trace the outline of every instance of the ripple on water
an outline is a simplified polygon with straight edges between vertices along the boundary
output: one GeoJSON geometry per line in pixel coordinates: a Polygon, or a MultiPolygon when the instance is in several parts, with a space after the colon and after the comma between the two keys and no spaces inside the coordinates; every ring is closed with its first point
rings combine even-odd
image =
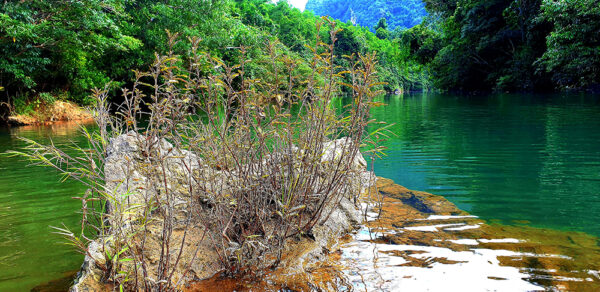
{"type": "Polygon", "coordinates": [[[518,268],[501,266],[498,257],[503,256],[521,256],[511,251],[478,249],[470,251],[457,251],[447,248],[428,246],[382,244],[360,241],[347,245],[342,248],[342,260],[350,267],[346,272],[349,281],[357,291],[403,291],[450,291],[456,289],[456,291],[484,291],[491,288],[497,291],[543,291],[544,287],[522,280],[531,276],[522,272],[518,268]],[[405,259],[394,254],[402,252],[417,259],[431,260],[429,265],[425,267],[417,267],[403,264],[411,263],[405,259]],[[444,259],[444,263],[435,262],[435,259],[444,259]]]}
{"type": "MultiPolygon", "coordinates": [[[[448,204],[449,214],[424,214],[409,205],[398,203],[395,198],[385,197],[381,210],[371,210],[367,213],[368,223],[352,236],[352,240],[342,245],[338,260],[346,282],[356,291],[544,291],[551,289],[574,291],[596,291],[600,286],[600,275],[597,270],[600,266],[600,248],[594,246],[597,238],[580,233],[570,233],[523,227],[516,227],[488,224],[474,216],[462,212],[449,203],[434,199],[435,203],[426,202],[422,204],[448,204]],[[375,217],[381,213],[381,218],[375,217]]],[[[392,197],[403,197],[402,191],[424,198],[432,198],[430,194],[409,191],[401,187],[388,187],[379,189],[400,191],[392,197]]]]}
{"type": "MultiPolygon", "coordinates": [[[[75,270],[81,265],[82,257],[66,244],[60,236],[52,233],[50,226],[60,226],[64,223],[69,227],[74,228],[78,226],[80,215],[76,213],[81,203],[70,198],[82,194],[85,189],[82,185],[70,181],[61,184],[61,176],[55,171],[49,168],[31,166],[29,161],[16,157],[0,156],[0,291],[28,291],[37,285],[63,276],[63,272],[75,270]]],[[[49,143],[51,138],[54,144],[64,149],[72,146],[71,140],[83,142],[83,138],[78,133],[79,125],[66,123],[61,125],[6,128],[0,128],[0,153],[10,150],[16,150],[26,145],[16,137],[30,138],[43,143],[49,143]]],[[[53,291],[65,291],[65,285],[61,289],[53,291]]]]}
{"type": "Polygon", "coordinates": [[[394,134],[385,143],[387,156],[373,165],[378,175],[396,180],[414,189],[429,191],[446,197],[463,209],[486,219],[498,219],[505,224],[514,220],[528,220],[532,226],[569,230],[584,231],[600,237],[600,226],[597,222],[600,215],[600,175],[600,153],[598,145],[600,138],[600,99],[598,95],[571,95],[549,96],[511,95],[487,96],[478,98],[429,94],[416,94],[399,97],[391,96],[381,98],[388,106],[372,109],[372,117],[394,125],[389,128],[394,134]]]}

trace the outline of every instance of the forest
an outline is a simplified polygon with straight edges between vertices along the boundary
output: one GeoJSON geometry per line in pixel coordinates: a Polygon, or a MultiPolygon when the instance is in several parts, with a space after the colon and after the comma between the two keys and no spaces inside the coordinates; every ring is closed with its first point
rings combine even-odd
{"type": "MultiPolygon", "coordinates": [[[[526,92],[572,90],[598,90],[600,68],[600,0],[553,1],[549,0],[467,0],[453,1],[441,0],[409,1],[356,1],[310,0],[304,13],[282,1],[275,4],[269,0],[172,0],[168,1],[146,0],[90,0],[52,1],[32,0],[28,1],[4,1],[0,6],[0,117],[4,111],[27,113],[34,105],[60,99],[71,100],[83,105],[90,104],[89,92],[94,88],[102,87],[110,81],[114,91],[132,81],[133,71],[146,69],[153,62],[155,53],[163,53],[167,46],[167,31],[181,34],[181,40],[194,36],[202,39],[201,48],[228,62],[236,62],[240,53],[231,49],[243,45],[250,48],[249,55],[256,59],[267,59],[264,44],[269,40],[279,40],[282,54],[305,62],[310,54],[306,46],[314,43],[317,34],[316,25],[321,19],[318,15],[329,15],[336,19],[341,30],[337,37],[336,54],[340,56],[355,53],[377,52],[379,59],[378,70],[387,92],[439,90],[471,93],[496,91],[507,92],[526,92]]],[[[248,71],[258,77],[265,75],[265,68],[258,65],[248,71]]],[[[190,47],[184,40],[175,47],[183,55],[190,47]]]]}
{"type": "MultiPolygon", "coordinates": [[[[410,46],[410,59],[417,61],[428,69],[435,88],[441,90],[472,93],[496,91],[503,92],[532,92],[566,90],[599,90],[600,70],[600,0],[570,0],[566,1],[544,0],[460,0],[456,1],[440,0],[423,0],[428,14],[419,24],[414,22],[421,19],[418,1],[362,1],[310,0],[306,9],[313,9],[318,15],[329,15],[346,20],[354,17],[358,24],[368,26],[375,32],[380,26],[383,17],[392,31],[390,37],[403,39],[399,43],[410,46]]],[[[383,36],[386,32],[378,32],[383,36]]]]}
{"type": "MultiPolygon", "coordinates": [[[[600,74],[600,1],[592,0],[557,1],[549,0],[522,0],[518,1],[496,0],[467,0],[463,1],[425,0],[427,10],[434,20],[430,30],[441,33],[441,45],[432,51],[427,45],[432,43],[430,36],[421,34],[413,50],[419,51],[425,48],[425,55],[432,59],[429,64],[436,87],[447,90],[474,92],[482,91],[523,92],[532,92],[566,90],[598,90],[600,74]]],[[[433,39],[438,37],[434,32],[433,39]]]]}
{"type": "MultiPolygon", "coordinates": [[[[192,36],[202,38],[201,49],[232,64],[239,59],[239,52],[230,48],[246,46],[252,59],[268,59],[264,48],[267,41],[277,40],[283,45],[278,47],[282,54],[303,61],[306,69],[309,52],[307,45],[314,45],[316,38],[316,24],[323,20],[309,11],[303,12],[290,6],[284,1],[274,4],[268,0],[239,0],[233,1],[175,0],[167,1],[145,0],[128,1],[124,0],[99,1],[95,0],[61,1],[34,0],[23,2],[5,2],[0,5],[0,70],[1,102],[13,112],[26,113],[33,110],[32,105],[60,99],[71,100],[86,106],[92,102],[89,94],[92,89],[102,87],[110,81],[116,95],[117,89],[131,82],[134,75],[133,70],[146,70],[152,63],[156,53],[164,53],[167,47],[167,31],[180,34],[182,40],[192,36]]],[[[337,36],[336,54],[340,56],[355,53],[377,52],[379,59],[378,70],[387,91],[421,89],[430,83],[422,65],[409,59],[408,47],[400,45],[398,41],[379,38],[367,28],[337,21],[341,31],[337,36]]],[[[258,65],[249,69],[249,73],[258,77],[265,76],[265,68],[258,65]]],[[[188,42],[181,41],[176,46],[177,53],[183,54],[190,49],[188,42]]]]}
{"type": "Polygon", "coordinates": [[[351,21],[356,24],[372,28],[375,32],[375,28],[380,18],[385,18],[390,30],[410,28],[421,23],[422,20],[427,14],[424,7],[424,3],[420,0],[384,1],[386,0],[355,0],[351,1],[343,0],[309,0],[305,8],[312,11],[318,15],[327,15],[335,19],[345,21],[351,21]]]}

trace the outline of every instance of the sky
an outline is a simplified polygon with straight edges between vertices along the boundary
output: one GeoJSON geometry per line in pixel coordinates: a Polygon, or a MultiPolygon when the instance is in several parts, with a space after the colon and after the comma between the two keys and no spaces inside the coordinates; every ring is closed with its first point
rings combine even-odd
{"type": "MultiPolygon", "coordinates": [[[[298,8],[302,11],[303,11],[305,7],[308,0],[287,0],[289,4],[293,5],[294,7],[298,8]]],[[[276,2],[279,0],[274,0],[272,1],[276,2]]]]}

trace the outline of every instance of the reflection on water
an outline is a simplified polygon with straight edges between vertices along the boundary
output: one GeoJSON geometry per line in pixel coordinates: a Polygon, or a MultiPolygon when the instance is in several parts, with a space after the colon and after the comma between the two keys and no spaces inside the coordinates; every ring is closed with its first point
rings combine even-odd
{"type": "MultiPolygon", "coordinates": [[[[0,156],[0,291],[28,291],[38,284],[62,277],[64,272],[71,271],[78,268],[83,258],[75,253],[72,248],[65,245],[60,237],[52,233],[50,226],[59,226],[63,223],[70,227],[76,227],[79,218],[76,212],[80,206],[78,201],[70,198],[81,195],[83,189],[81,185],[71,182],[60,183],[61,176],[53,169],[38,167],[30,167],[28,161],[14,157],[0,156]]],[[[77,125],[72,123],[58,123],[53,125],[6,128],[0,128],[0,153],[10,150],[18,149],[25,144],[16,137],[23,137],[46,143],[52,139],[53,143],[64,148],[71,146],[71,140],[83,142],[79,134],[77,125]]]]}
{"type": "Polygon", "coordinates": [[[419,95],[389,96],[381,100],[389,105],[373,109],[373,117],[394,125],[391,129],[396,135],[386,142],[388,156],[374,164],[378,176],[390,178],[412,189],[422,190],[446,197],[462,209],[487,220],[497,220],[505,224],[520,224],[557,229],[583,231],[600,236],[600,144],[600,96],[578,95],[537,96],[531,95],[501,95],[481,97],[464,97],[431,94],[419,95]]]}
{"type": "MultiPolygon", "coordinates": [[[[517,268],[500,265],[499,257],[550,257],[555,255],[538,255],[509,251],[478,248],[471,248],[467,250],[455,250],[446,247],[390,244],[382,243],[377,243],[377,239],[386,238],[391,230],[383,230],[373,233],[367,228],[363,228],[358,232],[353,241],[343,246],[341,261],[349,267],[347,275],[349,280],[357,291],[398,291],[402,290],[411,291],[445,291],[450,290],[473,291],[484,291],[488,289],[493,289],[497,291],[544,291],[543,287],[524,281],[531,276],[517,268]],[[418,265],[413,266],[416,261],[418,265]]],[[[449,241],[455,244],[473,246],[477,246],[481,241],[473,239],[454,239],[449,241]]],[[[508,238],[503,239],[491,239],[490,242],[511,242],[519,240],[508,238]]],[[[421,228],[412,230],[439,232],[438,229],[421,228]]],[[[435,226],[451,226],[457,224],[443,224],[435,226]]]]}

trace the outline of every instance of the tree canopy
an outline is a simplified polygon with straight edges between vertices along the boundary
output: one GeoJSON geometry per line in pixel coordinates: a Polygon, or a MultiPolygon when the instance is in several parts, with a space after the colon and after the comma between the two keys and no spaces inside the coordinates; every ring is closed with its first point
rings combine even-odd
{"type": "Polygon", "coordinates": [[[442,45],[431,64],[431,70],[436,85],[443,89],[467,91],[544,91],[571,88],[587,88],[598,83],[600,63],[600,0],[555,1],[551,0],[461,0],[457,1],[437,0],[425,0],[426,6],[431,15],[436,17],[442,36],[442,45]]]}
{"type": "MultiPolygon", "coordinates": [[[[10,105],[17,111],[40,96],[61,95],[82,104],[88,104],[90,90],[111,81],[115,89],[133,80],[135,70],[145,69],[153,63],[155,52],[162,53],[168,49],[167,31],[180,34],[180,41],[175,46],[176,52],[184,55],[189,46],[188,37],[202,38],[201,49],[227,61],[236,62],[240,52],[231,48],[247,46],[249,57],[266,60],[265,43],[276,40],[281,42],[280,53],[299,60],[306,72],[310,57],[307,46],[315,45],[319,15],[329,15],[336,19],[338,29],[336,54],[340,56],[356,53],[377,52],[379,58],[378,69],[386,90],[428,90],[433,86],[438,89],[470,92],[481,91],[532,91],[599,88],[600,75],[600,0],[572,0],[566,1],[544,0],[457,0],[365,1],[309,0],[306,12],[293,8],[285,1],[253,0],[72,0],[55,1],[32,0],[28,1],[5,1],[0,3],[0,106],[10,105]]],[[[266,68],[256,65],[247,72],[259,77],[269,74],[266,68]]],[[[322,31],[321,40],[328,40],[327,35],[322,31]]],[[[347,62],[342,58],[337,58],[338,62],[347,62]]]]}

